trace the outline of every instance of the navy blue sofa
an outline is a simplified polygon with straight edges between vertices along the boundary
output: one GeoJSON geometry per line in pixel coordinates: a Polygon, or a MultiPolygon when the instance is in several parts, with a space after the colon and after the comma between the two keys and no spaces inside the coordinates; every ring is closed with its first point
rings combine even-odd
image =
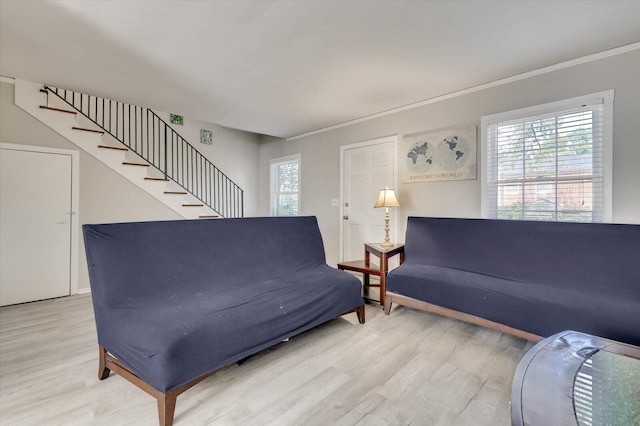
{"type": "Polygon", "coordinates": [[[564,330],[574,330],[640,346],[640,225],[614,224],[598,224],[472,219],[408,217],[404,263],[388,274],[386,285],[385,311],[387,315],[393,303],[431,311],[491,327],[536,341],[564,330]]]}
{"type": "Polygon", "coordinates": [[[315,216],[289,218],[255,218],[83,225],[83,229],[100,353],[99,377],[104,380],[112,370],[137,385],[157,399],[160,425],[172,425],[176,396],[217,370],[343,314],[357,312],[360,322],[364,323],[364,306],[359,279],[326,265],[323,243],[315,216]]]}

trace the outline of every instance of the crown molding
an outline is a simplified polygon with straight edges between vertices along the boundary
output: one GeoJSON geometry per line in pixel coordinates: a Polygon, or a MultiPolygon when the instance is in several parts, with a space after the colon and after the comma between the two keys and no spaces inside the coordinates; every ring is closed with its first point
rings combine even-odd
{"type": "Polygon", "coordinates": [[[541,68],[513,76],[461,90],[438,96],[399,107],[394,108],[359,118],[309,132],[287,138],[286,141],[291,141],[322,133],[344,127],[349,126],[389,115],[435,103],[476,92],[503,85],[560,70],[582,64],[629,52],[640,49],[640,42],[636,42],[627,45],[601,52],[589,55],[541,68]]]}

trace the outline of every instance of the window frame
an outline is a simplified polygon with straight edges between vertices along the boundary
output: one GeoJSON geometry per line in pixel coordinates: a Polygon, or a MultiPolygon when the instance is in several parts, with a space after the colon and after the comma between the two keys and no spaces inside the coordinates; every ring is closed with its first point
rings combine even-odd
{"type": "Polygon", "coordinates": [[[602,104],[602,179],[602,198],[603,206],[601,223],[607,223],[612,221],[613,175],[613,112],[614,90],[609,90],[591,94],[519,109],[488,115],[481,117],[481,165],[480,169],[481,175],[481,218],[499,219],[491,215],[492,206],[488,199],[488,162],[489,140],[487,132],[489,126],[501,122],[511,121],[560,112],[574,108],[590,105],[602,104]]]}
{"type": "Polygon", "coordinates": [[[296,192],[298,200],[298,208],[296,216],[300,216],[301,206],[301,192],[302,187],[301,170],[301,153],[292,155],[276,158],[270,160],[270,216],[277,217],[287,217],[285,216],[277,216],[276,201],[280,194],[277,190],[278,183],[276,178],[277,176],[277,169],[280,164],[296,161],[298,165],[298,191],[296,192]]]}

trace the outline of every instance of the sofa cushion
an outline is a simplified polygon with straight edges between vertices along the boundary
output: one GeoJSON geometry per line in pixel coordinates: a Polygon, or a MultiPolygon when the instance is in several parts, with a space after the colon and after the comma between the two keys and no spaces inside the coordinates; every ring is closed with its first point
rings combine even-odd
{"type": "Polygon", "coordinates": [[[256,218],[191,221],[187,220],[91,225],[83,225],[86,250],[94,302],[110,307],[133,307],[158,303],[190,293],[215,290],[223,292],[238,286],[325,264],[324,247],[315,216],[288,218],[256,218]]]}
{"type": "Polygon", "coordinates": [[[100,343],[154,389],[166,392],[205,374],[237,361],[320,324],[362,304],[361,285],[356,278],[326,265],[321,265],[278,278],[257,282],[250,286],[243,286],[228,292],[206,291],[168,299],[165,303],[134,308],[111,309],[102,316],[100,343]]]}
{"type": "Polygon", "coordinates": [[[640,252],[640,225],[496,220],[414,217],[408,217],[405,248],[405,264],[424,264],[459,269],[520,282],[533,282],[565,288],[573,288],[604,295],[608,295],[613,287],[618,296],[640,299],[640,264],[637,260],[640,252]]]}
{"type": "Polygon", "coordinates": [[[484,275],[452,268],[445,268],[436,266],[406,264],[390,273],[387,280],[387,292],[403,295],[453,310],[473,315],[545,337],[568,328],[623,341],[635,338],[635,344],[640,344],[640,304],[638,299],[629,299],[613,293],[605,296],[569,287],[550,286],[540,283],[515,281],[499,277],[484,275]]]}

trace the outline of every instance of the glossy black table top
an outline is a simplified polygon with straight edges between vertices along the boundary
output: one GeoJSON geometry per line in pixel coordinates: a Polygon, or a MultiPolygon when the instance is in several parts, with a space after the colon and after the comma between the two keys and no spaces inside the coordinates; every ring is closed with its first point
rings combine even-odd
{"type": "Polygon", "coordinates": [[[511,403],[512,424],[520,426],[535,426],[616,425],[640,425],[640,348],[630,345],[574,331],[564,331],[541,341],[525,354],[519,364],[513,379],[511,403]]]}
{"type": "Polygon", "coordinates": [[[604,350],[600,350],[584,361],[579,369],[574,382],[574,409],[579,425],[583,426],[602,425],[640,425],[640,360],[634,358],[604,350]]]}

